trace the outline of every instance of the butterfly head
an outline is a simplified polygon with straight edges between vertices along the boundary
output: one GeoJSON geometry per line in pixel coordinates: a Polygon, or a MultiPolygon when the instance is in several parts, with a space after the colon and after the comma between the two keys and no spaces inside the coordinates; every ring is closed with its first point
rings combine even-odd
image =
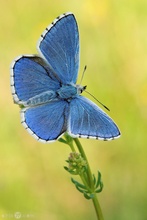
{"type": "Polygon", "coordinates": [[[85,89],[86,91],[87,86],[76,85],[78,95],[79,94],[81,94],[85,89]]]}

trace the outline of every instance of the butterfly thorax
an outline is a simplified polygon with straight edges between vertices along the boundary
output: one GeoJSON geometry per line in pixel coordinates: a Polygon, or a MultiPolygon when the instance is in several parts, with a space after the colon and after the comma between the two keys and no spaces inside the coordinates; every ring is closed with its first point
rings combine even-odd
{"type": "Polygon", "coordinates": [[[69,99],[71,99],[82,93],[86,88],[84,85],[84,87],[79,85],[71,84],[67,84],[69,85],[62,85],[62,86],[61,88],[57,90],[58,98],[63,99],[69,101],[71,100],[69,99]]]}

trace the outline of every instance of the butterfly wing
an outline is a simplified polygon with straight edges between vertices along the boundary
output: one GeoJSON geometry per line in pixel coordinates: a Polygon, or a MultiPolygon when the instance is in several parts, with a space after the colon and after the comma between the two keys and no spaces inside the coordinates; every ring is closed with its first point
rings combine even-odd
{"type": "Polygon", "coordinates": [[[62,84],[66,84],[71,82],[75,83],[77,78],[78,71],[79,65],[79,36],[77,24],[74,15],[70,13],[67,13],[60,16],[52,22],[52,23],[44,32],[41,36],[38,43],[38,47],[39,51],[43,57],[47,60],[48,63],[55,72],[56,74],[56,78],[58,78],[62,84]]]}
{"type": "Polygon", "coordinates": [[[38,140],[44,142],[48,142],[53,141],[59,138],[67,129],[67,121],[68,107],[68,103],[64,101],[55,101],[47,104],[46,104],[31,108],[25,108],[21,110],[21,122],[27,131],[38,140]]]}
{"type": "Polygon", "coordinates": [[[110,140],[119,137],[120,133],[119,129],[109,116],[104,112],[96,105],[93,102],[86,98],[81,96],[76,97],[78,98],[73,99],[70,103],[69,117],[68,132],[71,136],[75,137],[79,137],[92,138],[104,140],[110,140]]]}
{"type": "Polygon", "coordinates": [[[14,61],[11,68],[11,88],[13,97],[15,102],[19,104],[19,102],[28,100],[30,98],[43,92],[50,90],[56,91],[59,87],[59,82],[56,80],[52,79],[54,74],[52,71],[42,58],[35,56],[21,56],[14,61]]]}

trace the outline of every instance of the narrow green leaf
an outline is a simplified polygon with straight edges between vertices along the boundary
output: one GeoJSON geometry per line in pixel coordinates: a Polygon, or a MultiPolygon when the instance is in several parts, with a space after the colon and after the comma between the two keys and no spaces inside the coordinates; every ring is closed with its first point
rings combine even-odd
{"type": "Polygon", "coordinates": [[[69,172],[69,168],[65,166],[64,165],[64,169],[69,172]]]}
{"type": "Polygon", "coordinates": [[[58,141],[65,144],[68,144],[66,140],[62,138],[59,138],[58,141]]]}
{"type": "Polygon", "coordinates": [[[84,192],[84,197],[89,200],[91,199],[91,197],[85,193],[84,192]]]}
{"type": "Polygon", "coordinates": [[[101,181],[101,174],[98,170],[97,182],[95,187],[98,188],[101,181]]]}
{"type": "Polygon", "coordinates": [[[94,186],[96,183],[96,179],[94,174],[93,173],[93,178],[94,186]]]}
{"type": "Polygon", "coordinates": [[[83,189],[86,189],[86,187],[82,184],[72,178],[71,179],[71,180],[74,184],[83,189]]]}
{"type": "Polygon", "coordinates": [[[79,187],[76,185],[75,185],[78,191],[81,191],[79,192],[84,193],[84,190],[83,189],[79,189],[81,188],[79,187]]]}
{"type": "Polygon", "coordinates": [[[92,199],[93,199],[94,195],[95,194],[90,194],[84,193],[84,197],[89,200],[92,199]]]}

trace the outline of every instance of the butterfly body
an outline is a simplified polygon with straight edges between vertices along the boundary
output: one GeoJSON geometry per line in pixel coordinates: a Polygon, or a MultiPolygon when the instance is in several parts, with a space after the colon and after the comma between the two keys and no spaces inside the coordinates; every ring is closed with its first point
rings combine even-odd
{"type": "Polygon", "coordinates": [[[13,63],[11,69],[11,88],[14,102],[22,106],[21,113],[21,122],[29,133],[38,140],[44,142],[49,142],[57,140],[60,137],[66,132],[73,137],[78,137],[91,138],[105,140],[111,140],[120,136],[120,132],[117,126],[109,116],[90,100],[80,95],[86,88],[86,86],[76,85],[79,65],[79,36],[78,27],[74,15],[71,13],[65,13],[57,18],[44,32],[41,36],[38,44],[39,56],[28,55],[17,58],[13,63]]]}
{"type": "Polygon", "coordinates": [[[73,85],[69,84],[70,85],[63,85],[57,92],[58,96],[59,94],[59,99],[64,99],[68,101],[69,101],[73,98],[74,98],[80,94],[83,89],[83,86],[78,87],[80,86],[79,85],[75,86],[77,85],[73,85]]]}

